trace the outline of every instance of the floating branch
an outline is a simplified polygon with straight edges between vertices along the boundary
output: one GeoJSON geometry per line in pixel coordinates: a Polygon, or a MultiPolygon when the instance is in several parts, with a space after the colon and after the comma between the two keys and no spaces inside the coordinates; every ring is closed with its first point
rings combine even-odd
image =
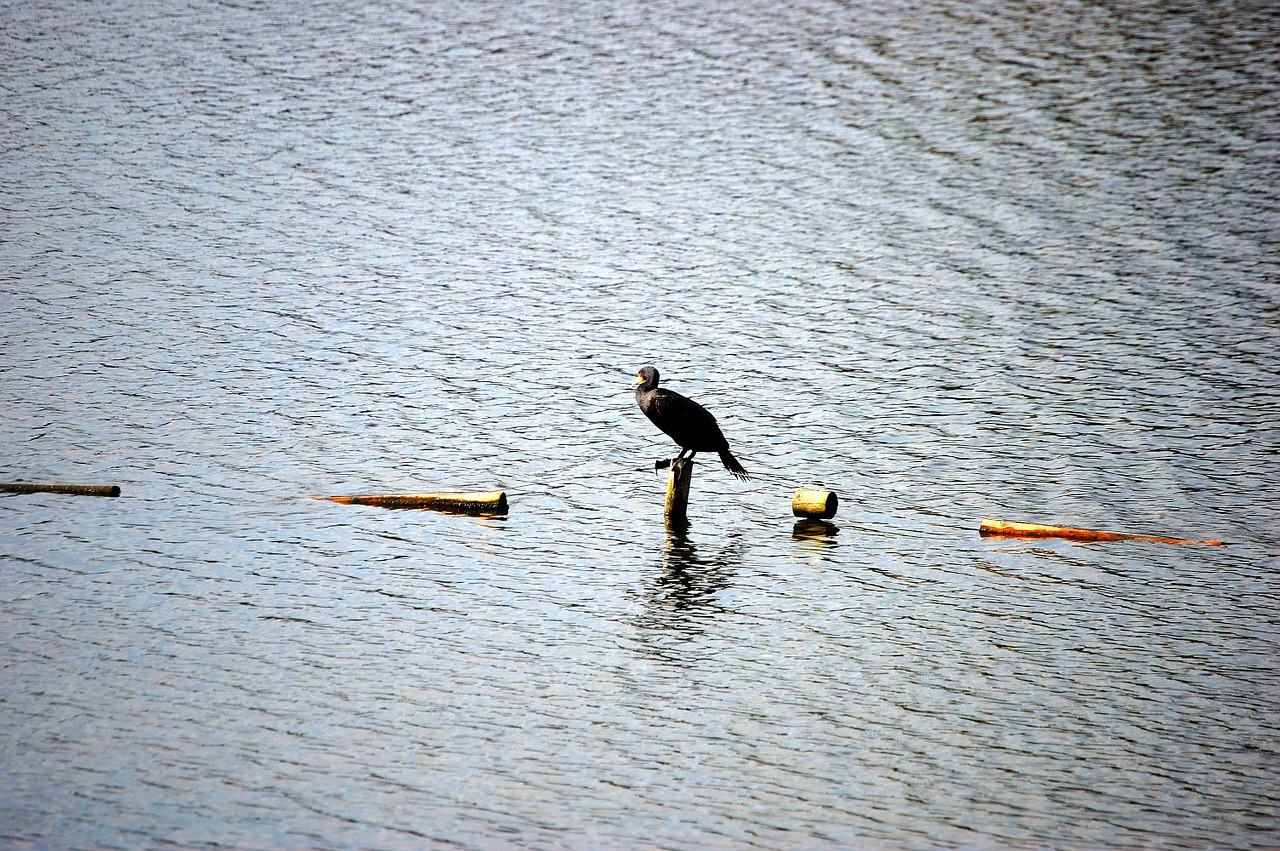
{"type": "Polygon", "coordinates": [[[113,497],[118,497],[121,493],[119,486],[55,484],[11,483],[0,483],[0,491],[19,493],[55,493],[90,496],[113,497]]]}
{"type": "Polygon", "coordinates": [[[1083,541],[1107,541],[1136,540],[1152,542],[1180,544],[1200,544],[1214,546],[1221,546],[1224,541],[1212,540],[1193,540],[1170,537],[1115,533],[1074,528],[1011,522],[985,519],[980,522],[979,530],[980,536],[1048,538],[1052,537],[1083,541]]]}
{"type": "Polygon", "coordinates": [[[412,494],[379,494],[348,496],[316,497],[320,499],[346,504],[366,505],[397,509],[431,509],[450,512],[474,514],[507,514],[508,504],[505,491],[487,492],[432,493],[412,494]]]}
{"type": "Polygon", "coordinates": [[[793,515],[800,517],[820,519],[829,519],[835,516],[839,502],[838,495],[832,491],[798,489],[794,493],[792,503],[793,515]]]}

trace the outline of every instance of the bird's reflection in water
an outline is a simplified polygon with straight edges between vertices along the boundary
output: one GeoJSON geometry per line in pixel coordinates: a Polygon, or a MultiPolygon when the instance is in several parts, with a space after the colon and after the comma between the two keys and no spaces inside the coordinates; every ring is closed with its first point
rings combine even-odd
{"type": "Polygon", "coordinates": [[[665,656],[670,648],[664,638],[691,638],[704,633],[706,622],[725,610],[717,596],[730,586],[740,561],[738,541],[730,541],[719,553],[702,552],[689,536],[687,524],[669,524],[665,548],[652,574],[646,578],[643,590],[642,611],[637,622],[655,652],[665,656]]]}

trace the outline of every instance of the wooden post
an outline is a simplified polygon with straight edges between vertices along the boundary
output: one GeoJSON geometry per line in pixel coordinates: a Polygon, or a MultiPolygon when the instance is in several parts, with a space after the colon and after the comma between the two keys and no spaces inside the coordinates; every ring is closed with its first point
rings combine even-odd
{"type": "Polygon", "coordinates": [[[120,496],[120,487],[114,486],[55,484],[9,483],[0,483],[0,491],[18,493],[54,493],[91,496],[116,497],[120,496]]]}
{"type": "Polygon", "coordinates": [[[672,462],[669,477],[666,499],[665,512],[665,517],[668,523],[682,523],[687,521],[687,510],[692,474],[692,462],[687,459],[680,459],[672,462]]]}

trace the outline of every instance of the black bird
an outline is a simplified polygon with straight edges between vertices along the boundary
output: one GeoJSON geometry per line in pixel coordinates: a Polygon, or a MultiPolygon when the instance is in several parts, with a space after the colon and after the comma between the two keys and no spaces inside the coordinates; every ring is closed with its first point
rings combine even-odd
{"type": "Polygon", "coordinates": [[[672,438],[682,449],[676,460],[682,460],[687,452],[690,461],[698,451],[716,451],[725,468],[741,480],[749,479],[749,474],[731,453],[727,442],[713,415],[699,404],[673,391],[658,387],[660,373],[652,366],[644,366],[637,374],[635,396],[640,409],[660,429],[672,438]]]}

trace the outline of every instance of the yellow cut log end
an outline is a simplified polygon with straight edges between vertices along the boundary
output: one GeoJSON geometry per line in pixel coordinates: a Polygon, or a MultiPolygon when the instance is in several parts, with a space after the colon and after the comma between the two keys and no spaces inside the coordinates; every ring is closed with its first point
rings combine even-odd
{"type": "Polygon", "coordinates": [[[797,489],[793,494],[792,507],[793,515],[800,517],[823,519],[834,517],[838,509],[839,500],[837,494],[832,491],[797,489]]]}
{"type": "Polygon", "coordinates": [[[1106,541],[1137,540],[1162,543],[1185,544],[1196,544],[1219,546],[1225,542],[1216,540],[1194,540],[1169,537],[1116,533],[1075,528],[1043,525],[985,519],[980,522],[979,535],[987,536],[1046,538],[1051,537],[1082,541],[1106,541]]]}
{"type": "Polygon", "coordinates": [[[121,491],[118,486],[56,484],[11,483],[0,483],[0,491],[19,493],[55,493],[76,495],[110,497],[118,497],[121,491]]]}
{"type": "Polygon", "coordinates": [[[505,491],[488,492],[460,492],[405,494],[375,494],[348,496],[316,497],[344,504],[366,505],[396,509],[424,509],[473,514],[507,514],[508,504],[505,491]]]}

